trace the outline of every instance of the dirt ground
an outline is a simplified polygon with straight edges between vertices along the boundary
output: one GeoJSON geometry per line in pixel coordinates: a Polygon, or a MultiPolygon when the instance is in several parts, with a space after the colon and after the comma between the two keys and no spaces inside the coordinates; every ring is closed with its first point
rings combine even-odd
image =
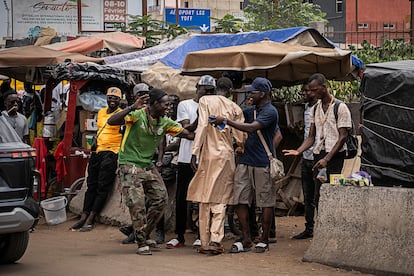
{"type": "MultiPolygon", "coordinates": [[[[90,232],[74,232],[68,229],[76,220],[73,214],[68,214],[68,220],[63,224],[48,226],[43,219],[30,236],[30,241],[28,249],[22,259],[15,264],[0,267],[1,275],[86,275],[90,276],[97,275],[249,275],[257,274],[262,275],[364,275],[356,271],[348,271],[319,264],[302,262],[302,258],[311,241],[307,240],[297,241],[290,237],[302,230],[304,221],[303,217],[277,217],[277,244],[271,244],[269,252],[261,254],[250,252],[235,254],[228,253],[234,238],[225,237],[224,244],[227,252],[221,255],[213,256],[197,253],[192,249],[191,245],[195,237],[193,233],[186,234],[187,246],[177,249],[167,249],[163,246],[151,256],[140,256],[136,254],[136,245],[122,245],[121,241],[124,237],[116,227],[99,224],[90,232]]],[[[173,238],[175,234],[167,234],[166,239],[173,238]]]]}

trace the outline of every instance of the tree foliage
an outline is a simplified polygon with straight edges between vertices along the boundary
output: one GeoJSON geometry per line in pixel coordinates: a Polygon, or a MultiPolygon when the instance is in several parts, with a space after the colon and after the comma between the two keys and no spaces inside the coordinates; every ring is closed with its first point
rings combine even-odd
{"type": "Polygon", "coordinates": [[[325,17],[326,13],[322,12],[319,5],[308,3],[301,0],[276,0],[272,1],[266,0],[251,0],[249,5],[244,10],[245,17],[247,18],[247,23],[243,25],[245,30],[263,31],[267,30],[284,28],[302,26],[308,26],[310,22],[317,21],[321,21],[326,22],[325,17]]]}
{"type": "Polygon", "coordinates": [[[235,33],[240,32],[243,26],[243,20],[239,18],[235,18],[233,15],[227,14],[221,19],[210,17],[210,18],[216,22],[217,26],[215,27],[215,31],[221,33],[235,33]]]}
{"type": "Polygon", "coordinates": [[[129,15],[129,20],[128,27],[127,31],[136,35],[141,36],[146,38],[146,47],[151,47],[159,44],[161,40],[165,38],[169,39],[174,38],[189,31],[186,28],[159,20],[154,19],[149,15],[142,15],[144,16],[136,15],[129,15]]]}
{"type": "Polygon", "coordinates": [[[363,41],[360,48],[356,48],[356,47],[350,44],[349,48],[353,53],[353,54],[362,60],[365,64],[383,62],[410,59],[414,59],[414,46],[409,44],[405,42],[405,39],[401,38],[397,38],[395,39],[387,40],[379,47],[373,45],[366,41],[363,41]]]}

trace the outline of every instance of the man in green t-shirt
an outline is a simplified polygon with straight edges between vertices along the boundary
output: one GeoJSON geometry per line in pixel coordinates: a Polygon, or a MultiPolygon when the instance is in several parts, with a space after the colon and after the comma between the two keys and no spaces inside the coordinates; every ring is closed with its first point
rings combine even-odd
{"type": "Polygon", "coordinates": [[[149,91],[148,95],[144,95],[138,98],[135,103],[109,118],[108,125],[121,125],[125,124],[125,132],[121,142],[118,161],[119,163],[119,173],[122,189],[122,194],[124,202],[129,209],[136,240],[138,244],[138,249],[137,254],[144,255],[151,255],[150,246],[156,243],[147,239],[158,221],[162,216],[168,200],[167,192],[161,176],[152,161],[155,152],[161,140],[166,134],[192,139],[193,139],[195,134],[183,128],[171,119],[165,116],[170,104],[168,95],[164,91],[154,88],[149,91]]]}

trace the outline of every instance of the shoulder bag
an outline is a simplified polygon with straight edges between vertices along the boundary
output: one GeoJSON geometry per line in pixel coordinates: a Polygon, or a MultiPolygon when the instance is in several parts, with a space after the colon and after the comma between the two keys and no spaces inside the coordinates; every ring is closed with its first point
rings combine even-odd
{"type": "MultiPolygon", "coordinates": [[[[257,130],[257,133],[260,139],[262,144],[264,147],[269,159],[270,176],[274,182],[284,177],[285,175],[283,162],[274,157],[269,148],[260,130],[257,130]]],[[[254,120],[256,117],[256,111],[254,111],[254,120]]]]}

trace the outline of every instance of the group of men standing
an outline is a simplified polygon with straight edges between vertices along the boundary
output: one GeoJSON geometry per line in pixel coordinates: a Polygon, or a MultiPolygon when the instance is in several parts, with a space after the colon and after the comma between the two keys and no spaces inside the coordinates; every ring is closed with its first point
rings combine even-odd
{"type": "MultiPolygon", "coordinates": [[[[270,81],[264,78],[256,78],[246,89],[253,104],[243,110],[224,94],[217,95],[215,78],[207,75],[201,77],[197,84],[197,90],[195,98],[179,102],[176,122],[166,116],[170,102],[168,95],[160,89],[152,88],[145,94],[137,98],[133,104],[122,110],[111,108],[105,111],[106,121],[98,119],[98,134],[101,129],[124,125],[123,135],[119,138],[118,168],[122,191],[123,202],[129,208],[135,237],[138,247],[137,255],[150,255],[154,243],[150,238],[151,233],[162,216],[168,200],[166,188],[157,167],[152,160],[161,141],[166,134],[181,137],[178,160],[176,203],[176,231],[177,237],[166,244],[166,248],[175,248],[183,246],[185,242],[184,235],[187,223],[187,201],[199,202],[199,237],[193,245],[199,247],[198,252],[218,254],[225,251],[221,243],[224,236],[224,224],[227,205],[235,205],[242,233],[241,238],[232,245],[231,252],[236,253],[249,251],[254,247],[257,253],[269,251],[269,236],[276,199],[276,187],[270,176],[269,158],[259,136],[260,131],[271,152],[275,155],[274,139],[279,127],[279,118],[276,108],[271,104],[272,86],[270,81]],[[249,227],[249,207],[254,203],[262,209],[262,234],[259,240],[254,246],[249,227]],[[243,154],[236,165],[235,160],[235,148],[243,154]]],[[[308,98],[312,98],[313,110],[308,110],[305,119],[309,128],[303,143],[297,150],[285,150],[285,155],[300,155],[313,145],[313,158],[306,157],[302,165],[306,215],[306,231],[295,238],[307,238],[313,235],[313,214],[311,209],[317,206],[320,184],[312,181],[318,168],[327,167],[328,174],[341,172],[344,157],[343,152],[347,128],[351,127],[350,114],[345,105],[340,104],[337,121],[332,112],[334,99],[327,90],[325,78],[320,74],[314,74],[304,88],[305,97],[309,93],[308,98]],[[314,104],[316,98],[321,100],[318,104],[314,104]]],[[[87,230],[92,225],[88,219],[91,214],[95,215],[101,208],[94,210],[87,210],[76,227],[87,230]]],[[[221,78],[217,82],[220,86],[231,88],[231,80],[221,78]]],[[[110,94],[121,94],[114,88],[109,88],[107,96],[109,105],[111,101],[110,94]]],[[[93,182],[88,180],[88,191],[93,182]]],[[[108,177],[98,176],[100,178],[110,181],[108,177]]],[[[97,155],[102,155],[99,146],[97,155]]]]}

